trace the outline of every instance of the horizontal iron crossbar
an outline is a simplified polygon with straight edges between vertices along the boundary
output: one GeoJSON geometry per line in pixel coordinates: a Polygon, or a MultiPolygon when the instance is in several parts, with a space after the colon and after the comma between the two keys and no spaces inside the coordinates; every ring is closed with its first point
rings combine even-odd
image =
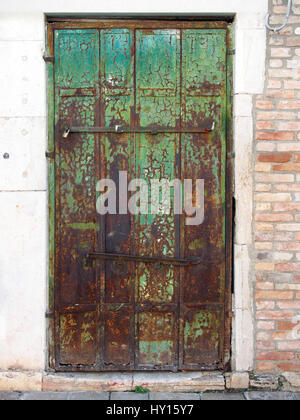
{"type": "Polygon", "coordinates": [[[102,259],[122,261],[131,261],[147,263],[156,263],[166,265],[176,265],[181,266],[198,265],[201,261],[198,259],[181,259],[162,257],[139,256],[129,255],[118,254],[106,253],[89,253],[87,256],[88,259],[102,259]]]}
{"type": "Polygon", "coordinates": [[[208,124],[204,124],[202,127],[194,128],[181,128],[159,127],[122,127],[117,125],[114,127],[75,127],[71,126],[69,127],[65,127],[63,134],[63,138],[67,138],[70,133],[113,133],[117,134],[128,133],[146,133],[154,135],[161,133],[205,133],[212,132],[215,127],[215,123],[213,122],[208,124]]]}

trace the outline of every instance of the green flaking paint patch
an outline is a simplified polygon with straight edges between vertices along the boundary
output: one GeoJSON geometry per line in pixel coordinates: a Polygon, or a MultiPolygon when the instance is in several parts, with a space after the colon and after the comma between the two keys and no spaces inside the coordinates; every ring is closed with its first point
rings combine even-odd
{"type": "Polygon", "coordinates": [[[173,341],[169,341],[165,340],[167,341],[154,341],[150,342],[144,341],[140,341],[139,346],[139,351],[143,358],[147,359],[148,362],[152,362],[158,364],[160,363],[160,356],[163,354],[167,354],[171,355],[172,354],[173,346],[173,341]]]}
{"type": "Polygon", "coordinates": [[[91,222],[89,223],[69,223],[66,225],[69,229],[70,228],[77,230],[92,230],[96,228],[98,229],[98,225],[97,227],[96,223],[91,222]]]}

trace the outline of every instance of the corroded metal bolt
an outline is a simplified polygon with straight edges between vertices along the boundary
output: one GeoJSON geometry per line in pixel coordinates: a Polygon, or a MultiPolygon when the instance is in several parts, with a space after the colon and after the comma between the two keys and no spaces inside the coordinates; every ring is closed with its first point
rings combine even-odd
{"type": "Polygon", "coordinates": [[[5,159],[9,159],[10,155],[8,153],[4,153],[3,158],[5,159]]]}

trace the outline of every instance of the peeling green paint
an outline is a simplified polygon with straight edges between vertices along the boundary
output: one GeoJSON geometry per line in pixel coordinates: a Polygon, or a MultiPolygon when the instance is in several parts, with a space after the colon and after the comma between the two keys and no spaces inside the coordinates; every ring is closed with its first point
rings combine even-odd
{"type": "MultiPolygon", "coordinates": [[[[59,362],[65,365],[87,365],[92,370],[106,370],[117,364],[127,370],[156,367],[163,368],[195,368],[220,362],[224,324],[223,316],[225,279],[226,153],[227,102],[226,95],[226,29],[144,29],[116,28],[112,29],[80,29],[55,31],[55,124],[56,131],[55,164],[51,168],[50,177],[56,177],[55,192],[52,184],[51,207],[56,206],[56,221],[52,213],[52,224],[56,223],[56,262],[58,269],[58,309],[73,312],[60,315],[57,337],[60,354],[59,362]],[[108,216],[101,219],[96,213],[96,183],[99,178],[110,178],[117,181],[120,170],[128,172],[129,178],[143,178],[150,185],[150,179],[199,178],[205,180],[205,221],[202,226],[190,228],[185,226],[185,219],[167,215],[108,216]],[[213,119],[216,125],[215,132],[208,134],[159,134],[111,135],[72,134],[68,140],[62,140],[60,133],[63,125],[94,126],[144,126],[197,127],[207,118],[213,119]],[[87,264],[85,252],[101,250],[101,246],[105,252],[176,258],[201,258],[204,263],[182,270],[175,266],[110,262],[87,264]]],[[[54,230],[52,236],[54,247],[54,230]]]]}

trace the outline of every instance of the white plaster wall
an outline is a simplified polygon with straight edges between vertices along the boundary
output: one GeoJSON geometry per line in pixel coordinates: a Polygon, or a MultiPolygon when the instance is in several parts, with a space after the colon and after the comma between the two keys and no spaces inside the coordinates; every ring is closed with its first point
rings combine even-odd
{"type": "Polygon", "coordinates": [[[45,155],[46,147],[46,124],[45,67],[42,57],[44,46],[44,21],[42,13],[21,15],[16,7],[15,12],[5,14],[0,12],[0,200],[0,370],[40,370],[44,369],[46,292],[47,276],[47,172],[45,155]],[[9,153],[10,159],[3,159],[3,153],[9,153]]]}
{"type": "Polygon", "coordinates": [[[0,341],[0,370],[12,369],[41,370],[45,367],[45,323],[47,280],[47,163],[45,158],[46,142],[46,81],[45,66],[42,57],[44,46],[44,13],[60,13],[64,15],[71,13],[161,13],[236,14],[235,98],[235,148],[236,154],[235,179],[235,193],[237,201],[235,263],[236,290],[235,303],[235,324],[233,347],[235,370],[251,370],[253,366],[253,318],[250,276],[250,260],[252,213],[251,203],[252,191],[252,144],[253,138],[252,95],[262,93],[264,85],[266,34],[263,19],[267,10],[268,0],[189,0],[185,2],[181,0],[63,0],[11,0],[0,3],[0,139],[0,341]],[[9,153],[11,159],[3,160],[3,153],[9,153]]]}
{"type": "Polygon", "coordinates": [[[39,11],[48,13],[145,13],[199,13],[208,14],[213,13],[217,14],[224,13],[243,13],[247,14],[252,13],[257,14],[261,13],[264,14],[267,10],[267,0],[252,0],[248,2],[240,0],[212,0],[208,2],[204,0],[188,0],[184,2],[181,0],[145,0],[141,1],[137,0],[105,0],[101,1],[97,0],[28,0],[25,2],[22,0],[12,0],[6,3],[1,6],[1,10],[11,12],[22,11],[34,12],[39,11]]]}
{"type": "Polygon", "coordinates": [[[21,369],[36,370],[43,368],[43,353],[45,329],[45,293],[46,279],[45,248],[46,240],[45,236],[46,224],[46,192],[0,192],[0,201],[1,214],[0,221],[1,242],[0,263],[0,362],[1,369],[21,369]]]}

